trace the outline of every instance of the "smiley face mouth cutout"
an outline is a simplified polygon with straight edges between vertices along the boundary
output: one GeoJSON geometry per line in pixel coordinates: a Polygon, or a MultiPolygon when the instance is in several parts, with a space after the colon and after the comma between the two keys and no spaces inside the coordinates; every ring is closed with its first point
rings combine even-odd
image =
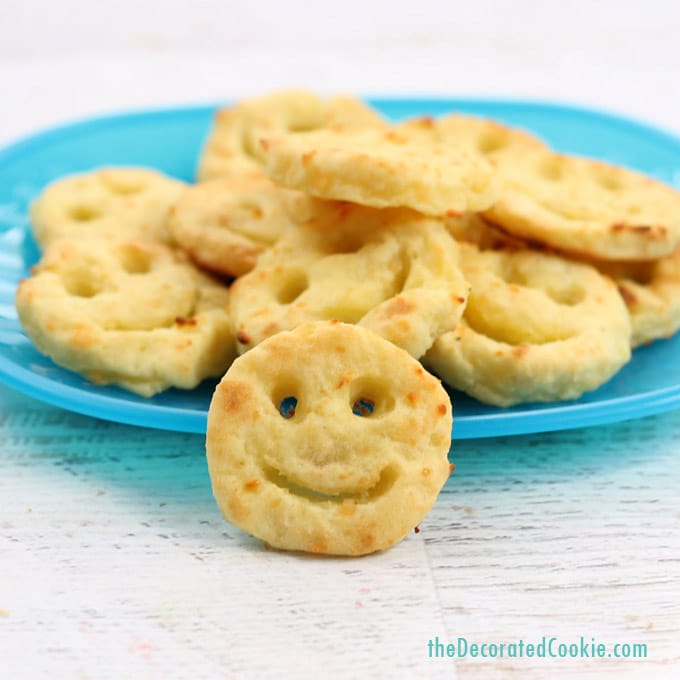
{"type": "Polygon", "coordinates": [[[382,469],[377,482],[369,488],[354,493],[344,492],[333,494],[329,494],[295,483],[274,467],[267,465],[260,465],[265,480],[283,490],[297,497],[316,503],[330,502],[340,504],[348,500],[361,504],[367,504],[375,501],[389,492],[396,482],[400,472],[395,465],[391,464],[382,469]]]}

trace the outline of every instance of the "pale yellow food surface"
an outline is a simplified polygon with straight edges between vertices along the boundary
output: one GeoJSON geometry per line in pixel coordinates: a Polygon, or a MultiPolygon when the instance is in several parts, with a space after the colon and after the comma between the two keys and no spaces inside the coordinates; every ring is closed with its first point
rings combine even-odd
{"type": "Polygon", "coordinates": [[[632,325],[632,346],[636,347],[658,339],[670,337],[680,329],[680,247],[669,256],[650,262],[628,263],[593,263],[602,271],[614,279],[629,311],[632,325]]]}
{"type": "Polygon", "coordinates": [[[347,201],[376,208],[407,207],[432,216],[482,210],[491,206],[497,197],[497,188],[492,167],[483,154],[469,147],[441,143],[437,136],[404,127],[360,130],[326,130],[266,137],[262,142],[266,173],[277,183],[288,188],[303,191],[320,198],[347,201]]]}
{"type": "Polygon", "coordinates": [[[187,188],[171,211],[168,227],[176,243],[191,255],[192,259],[206,269],[229,276],[241,276],[252,269],[261,253],[276,242],[289,223],[285,203],[285,190],[279,189],[264,177],[251,176],[218,178],[187,188]]]}
{"type": "Polygon", "coordinates": [[[573,254],[607,260],[649,260],[669,255],[680,243],[680,192],[645,175],[599,161],[553,153],[547,150],[525,148],[519,153],[506,153],[498,157],[495,168],[501,183],[500,195],[496,203],[483,213],[486,218],[512,235],[540,243],[573,254]]]}
{"type": "Polygon", "coordinates": [[[574,399],[602,384],[614,375],[630,358],[631,327],[628,313],[614,283],[589,266],[529,250],[509,251],[481,251],[471,244],[461,244],[461,267],[472,288],[463,319],[456,329],[440,336],[422,362],[450,385],[486,403],[503,406],[524,402],[574,399]]]}
{"type": "Polygon", "coordinates": [[[314,320],[335,319],[368,327],[407,351],[416,358],[422,356],[440,334],[455,327],[463,312],[469,288],[458,267],[458,247],[441,223],[406,210],[377,210],[346,203],[323,201],[301,197],[293,213],[296,223],[271,250],[264,253],[253,270],[236,281],[231,289],[231,311],[240,353],[249,349],[271,335],[314,320]]]}
{"type": "Polygon", "coordinates": [[[233,332],[226,309],[229,290],[195,268],[182,253],[161,244],[141,241],[62,239],[51,244],[29,278],[20,283],[16,296],[16,306],[23,329],[39,350],[64,367],[82,374],[94,383],[118,385],[143,396],[150,396],[172,386],[190,390],[207,377],[223,375],[235,354],[233,332]]]}
{"type": "Polygon", "coordinates": [[[146,168],[104,168],[59,179],[48,186],[31,205],[32,232],[45,255],[32,277],[19,286],[16,303],[23,326],[40,351],[97,383],[114,383],[146,396],[174,386],[190,389],[204,378],[222,374],[231,361],[276,334],[315,321],[334,320],[367,328],[410,354],[454,386],[487,403],[505,406],[519,402],[573,399],[607,381],[630,357],[630,348],[672,335],[680,329],[680,192],[641,173],[596,160],[557,153],[532,132],[485,118],[457,113],[390,123],[364,102],[352,97],[322,97],[302,89],[246,99],[218,111],[200,156],[197,185],[191,186],[146,168]],[[207,274],[236,279],[230,290],[207,274]]]}
{"type": "Polygon", "coordinates": [[[262,176],[260,139],[266,136],[327,128],[351,129],[386,125],[384,119],[375,110],[353,97],[339,96],[324,99],[310,92],[293,90],[278,92],[270,95],[243,100],[233,106],[220,109],[215,117],[213,126],[202,150],[197,174],[199,181],[225,176],[262,176]]]}
{"type": "Polygon", "coordinates": [[[448,454],[452,422],[451,403],[441,384],[406,353],[365,328],[335,322],[315,322],[272,337],[236,360],[218,386],[209,409],[206,448],[214,495],[227,520],[276,548],[334,555],[362,555],[390,547],[418,525],[434,503],[449,474],[448,454]],[[287,396],[298,400],[293,416],[285,419],[278,408],[287,396]],[[360,417],[352,412],[358,399],[373,402],[373,412],[360,417]]]}
{"type": "MultiPolygon", "coordinates": [[[[680,247],[670,255],[657,260],[634,262],[608,261],[596,259],[579,260],[596,268],[615,282],[629,312],[632,327],[631,344],[633,348],[656,340],[674,335],[680,328],[680,247]]],[[[525,249],[530,245],[523,240],[498,230],[476,214],[466,214],[465,216],[448,218],[445,223],[450,233],[459,241],[471,242],[483,249],[525,249]]],[[[553,255],[560,255],[554,250],[553,255]]]]}
{"type": "Polygon", "coordinates": [[[479,213],[465,213],[464,215],[447,217],[442,221],[450,234],[459,242],[467,242],[476,245],[482,250],[513,249],[524,249],[529,247],[529,243],[522,239],[510,235],[498,229],[483,219],[479,213]]]}
{"type": "Polygon", "coordinates": [[[397,125],[396,129],[419,135],[425,140],[465,149],[470,153],[480,154],[490,159],[494,159],[505,154],[521,153],[524,149],[549,149],[547,145],[542,139],[523,129],[504,125],[491,119],[475,116],[453,113],[436,118],[425,116],[409,119],[397,125]]]}
{"type": "Polygon", "coordinates": [[[185,183],[166,176],[157,171],[141,168],[106,168],[59,179],[49,185],[31,205],[31,220],[34,237],[43,250],[53,240],[61,238],[124,238],[168,241],[167,222],[168,211],[186,187],[185,183]]]}

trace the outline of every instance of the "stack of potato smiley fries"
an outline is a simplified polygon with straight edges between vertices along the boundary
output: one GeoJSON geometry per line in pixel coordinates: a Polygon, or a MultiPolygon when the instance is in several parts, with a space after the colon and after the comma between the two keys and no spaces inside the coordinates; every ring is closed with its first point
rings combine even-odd
{"type": "MultiPolygon", "coordinates": [[[[22,325],[39,350],[97,384],[115,384],[147,397],[171,387],[191,389],[207,377],[223,376],[233,363],[241,387],[218,388],[221,415],[209,416],[208,453],[225,411],[243,421],[242,405],[266,410],[243,384],[265,384],[272,412],[282,423],[290,418],[279,408],[284,401],[302,421],[302,376],[321,385],[332,373],[351,406],[348,417],[360,415],[375,423],[415,402],[438,386],[426,400],[450,424],[450,402],[433,376],[483,402],[503,407],[519,403],[574,399],[608,381],[631,357],[631,348],[674,334],[680,326],[680,192],[647,176],[600,161],[557,153],[536,136],[491,120],[456,114],[391,123],[359,100],[348,97],[321,98],[307,92],[284,92],[241,102],[219,111],[201,153],[196,184],[189,185],[146,168],[107,168],[55,181],[32,203],[32,232],[43,253],[30,278],[20,282],[16,303],[22,325]],[[384,377],[389,371],[423,376],[401,396],[398,384],[384,377]],[[335,354],[340,345],[362,368],[355,376],[335,354]],[[374,369],[351,348],[375,346],[374,369]]],[[[275,533],[249,524],[242,494],[232,489],[222,508],[231,520],[279,547],[348,554],[366,553],[397,541],[427,511],[448,476],[448,436],[431,441],[432,422],[409,444],[438,450],[438,465],[429,465],[427,499],[393,532],[367,531],[361,541],[330,541],[322,526],[296,542],[280,526],[275,533]]],[[[360,503],[349,498],[389,497],[402,478],[396,461],[367,471],[355,459],[350,486],[309,481],[312,472],[300,475],[287,463],[270,459],[253,473],[254,497],[262,480],[294,497],[304,484],[321,498],[306,501],[341,505],[350,519],[360,503]]]]}

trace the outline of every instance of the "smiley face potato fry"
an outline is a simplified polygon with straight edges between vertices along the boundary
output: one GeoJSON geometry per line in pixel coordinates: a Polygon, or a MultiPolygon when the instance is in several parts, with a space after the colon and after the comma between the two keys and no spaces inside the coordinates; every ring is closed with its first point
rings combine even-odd
{"type": "Polygon", "coordinates": [[[461,244],[461,267],[473,288],[462,321],[456,329],[439,337],[422,362],[454,388],[462,390],[483,402],[499,406],[508,406],[523,402],[572,399],[598,387],[614,375],[630,358],[631,323],[627,310],[614,282],[601,275],[593,267],[528,249],[516,250],[482,251],[471,243],[461,244]]]}
{"type": "Polygon", "coordinates": [[[185,183],[151,169],[111,167],[61,178],[49,184],[33,202],[30,209],[33,236],[41,248],[45,249],[51,242],[61,238],[97,239],[108,238],[125,238],[169,242],[169,237],[166,222],[169,209],[186,188],[185,183]]]}
{"type": "Polygon", "coordinates": [[[200,182],[219,177],[262,177],[262,153],[259,140],[265,136],[284,134],[296,134],[303,131],[330,129],[360,129],[386,126],[386,122],[379,113],[357,99],[345,96],[336,96],[325,99],[305,90],[291,90],[244,100],[232,106],[222,108],[216,113],[213,125],[201,153],[197,175],[200,182]]]}
{"type": "Polygon", "coordinates": [[[313,322],[271,337],[236,360],[217,387],[209,409],[206,449],[214,495],[226,519],[275,548],[332,555],[361,555],[384,549],[399,541],[420,522],[432,506],[451,472],[447,458],[452,422],[451,402],[438,380],[426,372],[417,361],[370,330],[339,322],[313,322]]]}
{"type": "Polygon", "coordinates": [[[260,255],[277,241],[289,223],[285,206],[287,192],[278,188],[264,177],[252,176],[235,176],[214,179],[189,187],[170,211],[168,228],[176,243],[185,250],[198,265],[218,274],[228,276],[242,276],[254,267],[260,255]]]}
{"type": "Polygon", "coordinates": [[[335,319],[368,327],[419,359],[442,333],[455,327],[463,312],[469,288],[458,267],[458,247],[441,223],[408,210],[379,210],[342,202],[331,202],[303,197],[291,210],[295,224],[272,249],[263,254],[254,269],[231,287],[231,312],[237,336],[239,352],[244,352],[278,331],[289,330],[309,321],[335,319]]]}
{"type": "Polygon", "coordinates": [[[223,375],[235,353],[233,330],[226,309],[229,297],[228,289],[193,266],[182,252],[159,243],[126,240],[62,239],[51,244],[29,278],[23,280],[18,287],[15,303],[23,329],[38,349],[60,365],[79,373],[95,384],[115,384],[147,398],[172,386],[191,390],[205,378],[223,375]]]}

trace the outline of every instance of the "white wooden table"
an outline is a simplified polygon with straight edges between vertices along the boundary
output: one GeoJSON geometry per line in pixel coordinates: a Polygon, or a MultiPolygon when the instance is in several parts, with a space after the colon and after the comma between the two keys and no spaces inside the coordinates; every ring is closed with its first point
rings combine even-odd
{"type": "MultiPolygon", "coordinates": [[[[386,553],[359,559],[323,559],[276,553],[222,521],[211,495],[202,437],[122,426],[61,411],[0,387],[0,678],[155,678],[420,677],[445,678],[680,677],[680,411],[615,425],[548,434],[455,443],[451,456],[458,468],[419,531],[386,553]],[[544,635],[556,645],[576,643],[647,644],[647,659],[471,658],[429,658],[428,642],[453,643],[539,643],[544,635]]],[[[325,91],[533,96],[603,106],[680,131],[680,14],[671,3],[572,2],[560,11],[554,3],[479,1],[455,10],[446,2],[418,2],[409,12],[395,13],[395,3],[345,1],[333,9],[305,3],[192,3],[125,0],[110,4],[3,0],[0,17],[0,141],[5,142],[42,126],[111,109],[221,99],[297,84],[325,91]]]]}
{"type": "Polygon", "coordinates": [[[677,412],[624,424],[544,435],[462,442],[453,447],[456,471],[418,533],[383,554],[359,559],[324,559],[278,554],[223,522],[211,497],[202,437],[128,427],[63,412],[0,388],[0,555],[0,642],[9,677],[42,677],[59,668],[59,677],[191,677],[302,677],[321,672],[352,677],[453,677],[454,660],[428,658],[428,640],[508,643],[554,636],[561,642],[645,643],[647,660],[465,659],[454,662],[460,677],[504,677],[503,670],[521,671],[520,677],[566,677],[585,672],[640,677],[654,669],[665,672],[678,663],[680,544],[679,540],[680,420],[677,412]]]}

